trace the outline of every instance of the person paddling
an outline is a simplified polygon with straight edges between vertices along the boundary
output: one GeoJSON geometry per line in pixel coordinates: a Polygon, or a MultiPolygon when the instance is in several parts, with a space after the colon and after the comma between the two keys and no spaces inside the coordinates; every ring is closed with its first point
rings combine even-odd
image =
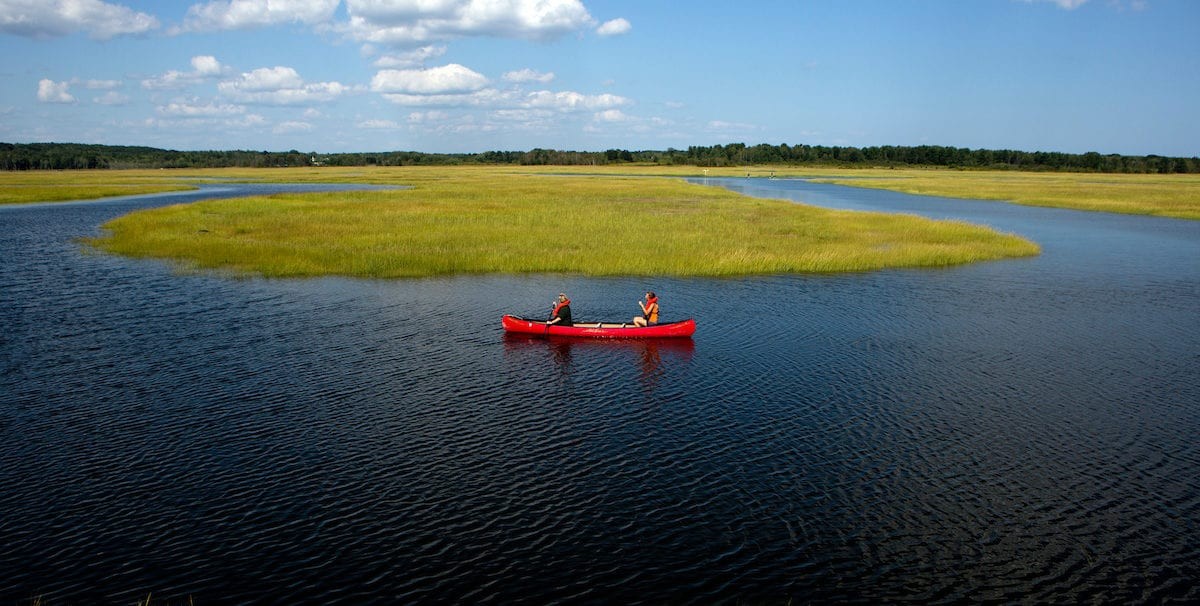
{"type": "Polygon", "coordinates": [[[557,298],[549,320],[546,324],[565,326],[573,326],[570,305],[570,301],[564,293],[560,293],[557,298]]]}
{"type": "Polygon", "coordinates": [[[642,310],[642,315],[633,317],[634,326],[643,327],[658,323],[659,310],[658,299],[654,292],[646,292],[645,299],[645,303],[639,301],[639,305],[642,310]]]}

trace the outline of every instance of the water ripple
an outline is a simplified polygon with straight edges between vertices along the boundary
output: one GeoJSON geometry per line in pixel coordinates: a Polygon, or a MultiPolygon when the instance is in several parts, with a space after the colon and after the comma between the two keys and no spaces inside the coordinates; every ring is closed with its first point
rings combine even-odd
{"type": "MultiPolygon", "coordinates": [[[[1190,230],[1171,253],[1150,246],[1141,265],[1092,254],[1086,239],[1076,253],[1051,245],[1041,259],[932,271],[719,280],[652,280],[672,310],[688,310],[700,325],[693,340],[599,342],[501,336],[498,319],[564,289],[595,317],[626,317],[633,311],[615,303],[645,290],[644,280],[560,276],[452,278],[402,282],[228,280],[211,276],[177,276],[161,264],[84,253],[71,240],[144,200],[21,211],[2,209],[4,266],[0,286],[0,600],[15,603],[41,595],[50,603],[131,603],[152,590],[156,599],[244,603],[491,603],[980,602],[1188,602],[1200,600],[1200,451],[1193,438],[1200,426],[1200,352],[1195,228],[1154,222],[1154,229],[1190,230]]],[[[1026,208],[1030,228],[1050,238],[1073,223],[1026,208]]],[[[1137,246],[1146,246],[1143,223],[1133,217],[1118,223],[1137,246]]]]}

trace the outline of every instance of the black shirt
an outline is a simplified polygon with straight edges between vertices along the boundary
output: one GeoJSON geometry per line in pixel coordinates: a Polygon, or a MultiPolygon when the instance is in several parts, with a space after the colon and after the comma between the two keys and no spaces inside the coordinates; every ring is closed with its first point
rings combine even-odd
{"type": "Polygon", "coordinates": [[[570,306],[569,304],[563,306],[558,310],[557,317],[562,319],[556,324],[564,326],[569,326],[573,325],[570,306]]]}

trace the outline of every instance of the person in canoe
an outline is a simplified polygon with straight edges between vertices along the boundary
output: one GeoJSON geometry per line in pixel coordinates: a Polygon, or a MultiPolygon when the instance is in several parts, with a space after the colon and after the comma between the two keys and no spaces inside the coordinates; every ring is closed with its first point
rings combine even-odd
{"type": "Polygon", "coordinates": [[[657,296],[652,291],[645,294],[646,302],[639,301],[639,305],[642,310],[642,315],[633,317],[633,322],[635,326],[642,327],[658,323],[659,309],[657,296]]]}
{"type": "Polygon", "coordinates": [[[565,326],[573,326],[570,305],[570,301],[564,293],[560,293],[555,302],[550,318],[547,324],[565,326]]]}

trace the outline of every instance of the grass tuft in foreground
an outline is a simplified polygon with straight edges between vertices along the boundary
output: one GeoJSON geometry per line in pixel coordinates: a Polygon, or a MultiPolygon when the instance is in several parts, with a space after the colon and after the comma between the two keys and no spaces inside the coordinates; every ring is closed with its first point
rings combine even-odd
{"type": "Polygon", "coordinates": [[[913,216],[826,210],[784,201],[749,198],[723,189],[692,185],[674,179],[513,174],[496,168],[379,169],[356,177],[360,182],[410,184],[409,190],[287,195],[201,202],[136,212],[105,224],[107,235],[89,241],[97,248],[122,255],[171,259],[190,269],[231,271],[237,274],[282,277],[333,275],[378,278],[417,277],[450,274],[521,273],[573,273],[591,275],[725,276],[786,273],[864,271],[884,268],[944,266],[1009,257],[1036,255],[1040,248],[1028,240],[962,222],[936,221],[913,216]]]}

